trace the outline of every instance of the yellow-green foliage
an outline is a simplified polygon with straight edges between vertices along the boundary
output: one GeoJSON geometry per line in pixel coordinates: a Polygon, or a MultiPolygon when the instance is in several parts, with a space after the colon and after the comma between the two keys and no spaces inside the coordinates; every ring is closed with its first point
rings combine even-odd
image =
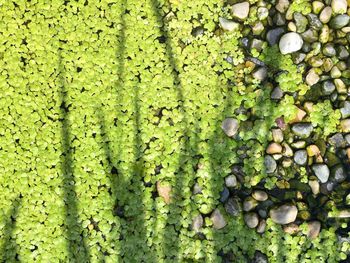
{"type": "MultiPolygon", "coordinates": [[[[189,227],[193,217],[200,211],[209,214],[217,204],[224,177],[230,173],[232,164],[240,162],[236,149],[244,144],[250,147],[247,165],[247,185],[258,183],[266,177],[262,172],[262,159],[268,131],[277,116],[289,116],[293,101],[288,97],[284,98],[281,106],[269,99],[269,89],[262,92],[260,83],[244,83],[249,72],[242,67],[244,59],[243,50],[239,47],[241,32],[217,34],[218,17],[226,13],[223,1],[97,0],[62,1],[18,0],[0,2],[0,45],[0,109],[0,257],[2,262],[219,262],[218,250],[233,250],[239,263],[259,249],[266,253],[273,262],[280,262],[281,254],[293,260],[292,255],[305,255],[306,262],[322,261],[324,255],[332,262],[339,257],[334,231],[323,230],[319,239],[302,247],[304,236],[295,237],[283,236],[281,230],[268,221],[268,231],[262,237],[244,226],[241,215],[235,219],[227,218],[228,226],[222,231],[214,231],[207,216],[203,232],[205,239],[200,239],[189,227]],[[234,115],[243,123],[247,115],[234,113],[242,104],[249,110],[255,109],[256,125],[251,131],[242,132],[239,140],[230,139],[221,130],[221,120],[234,115]],[[171,204],[166,204],[163,198],[157,195],[156,182],[161,182],[171,186],[171,204]],[[204,27],[203,35],[195,37],[190,33],[198,26],[204,27]],[[192,189],[196,181],[203,192],[193,196],[192,189]],[[229,55],[233,63],[224,62],[229,55]]],[[[290,91],[301,91],[299,75],[295,84],[286,73],[278,79],[282,88],[292,83],[290,91]]],[[[292,74],[297,73],[295,67],[290,65],[288,56],[286,64],[292,74]]]]}

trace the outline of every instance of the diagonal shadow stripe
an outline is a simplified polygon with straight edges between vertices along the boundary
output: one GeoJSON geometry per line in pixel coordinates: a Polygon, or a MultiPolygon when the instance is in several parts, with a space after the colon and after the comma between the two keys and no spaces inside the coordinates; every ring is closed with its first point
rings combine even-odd
{"type": "Polygon", "coordinates": [[[62,135],[61,140],[62,147],[61,148],[62,153],[61,160],[61,169],[64,196],[66,218],[65,219],[65,223],[67,238],[68,239],[67,246],[68,255],[71,262],[89,262],[89,251],[84,240],[83,231],[81,224],[77,207],[77,194],[75,188],[74,163],[73,151],[74,150],[71,145],[72,136],[71,131],[71,123],[69,119],[69,106],[67,100],[68,91],[65,82],[65,68],[63,63],[62,50],[60,47],[58,53],[58,60],[57,73],[60,101],[60,110],[62,127],[61,130],[62,135]]]}

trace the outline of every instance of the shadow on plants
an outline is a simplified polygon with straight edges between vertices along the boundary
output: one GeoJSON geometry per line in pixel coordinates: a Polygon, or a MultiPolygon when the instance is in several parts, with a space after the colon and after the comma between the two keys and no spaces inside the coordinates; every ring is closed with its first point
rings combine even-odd
{"type": "Polygon", "coordinates": [[[2,259],[2,262],[9,262],[18,261],[17,254],[18,253],[17,248],[17,244],[14,235],[14,231],[16,227],[16,220],[20,206],[21,206],[22,200],[20,196],[13,200],[11,210],[8,215],[4,224],[5,225],[3,229],[1,239],[3,240],[3,244],[1,248],[0,249],[0,259],[2,259]]]}
{"type": "Polygon", "coordinates": [[[116,57],[118,61],[117,72],[118,79],[111,91],[115,96],[116,102],[116,117],[114,127],[107,126],[107,121],[103,112],[103,102],[101,103],[100,108],[96,109],[103,143],[104,159],[107,163],[108,170],[105,172],[109,175],[109,179],[111,186],[111,193],[114,203],[113,214],[119,219],[120,225],[120,229],[119,244],[117,244],[118,253],[123,261],[154,262],[155,258],[151,253],[147,243],[147,236],[145,224],[145,214],[143,186],[144,162],[142,148],[143,143],[141,138],[139,92],[140,76],[135,76],[133,86],[129,87],[125,85],[125,73],[126,27],[125,14],[127,10],[127,0],[121,1],[121,27],[118,47],[116,53],[116,57]],[[127,96],[133,96],[133,104],[129,106],[127,96]],[[130,151],[134,154],[132,159],[125,159],[131,154],[125,154],[130,151]],[[122,115],[128,115],[129,119],[123,121],[122,115]],[[117,136],[113,136],[112,133],[115,127],[117,136]],[[132,123],[132,129],[127,128],[130,123],[132,123]],[[130,139],[132,142],[129,146],[130,139]]]}
{"type": "Polygon", "coordinates": [[[60,110],[62,126],[61,131],[62,136],[61,139],[62,150],[61,161],[61,171],[63,178],[63,190],[66,216],[65,221],[66,232],[68,241],[67,242],[67,248],[69,259],[70,261],[85,262],[89,262],[89,252],[84,239],[84,232],[81,224],[77,207],[77,195],[75,189],[74,162],[73,154],[74,150],[71,145],[72,138],[71,129],[71,123],[69,119],[69,106],[67,99],[68,89],[67,91],[65,80],[65,68],[63,63],[62,48],[59,48],[58,53],[58,65],[57,72],[60,101],[60,110]]]}
{"type": "Polygon", "coordinates": [[[178,111],[182,114],[181,129],[180,131],[181,135],[179,139],[180,143],[180,154],[177,161],[178,165],[175,173],[173,176],[172,188],[171,192],[172,200],[169,205],[169,212],[166,219],[166,224],[163,230],[162,238],[164,255],[169,260],[179,260],[180,248],[180,231],[184,227],[185,215],[183,214],[190,214],[190,211],[188,211],[190,200],[186,198],[185,194],[194,180],[194,171],[193,162],[199,161],[194,158],[197,152],[197,137],[193,135],[198,123],[189,123],[184,102],[185,104],[185,99],[183,95],[183,88],[179,74],[180,74],[180,70],[177,65],[175,58],[175,53],[171,44],[168,29],[166,24],[164,21],[164,14],[162,12],[162,5],[160,1],[156,0],[150,0],[151,5],[158,24],[160,37],[158,37],[159,42],[164,46],[166,58],[172,70],[173,86],[175,90],[178,103],[178,111]]]}

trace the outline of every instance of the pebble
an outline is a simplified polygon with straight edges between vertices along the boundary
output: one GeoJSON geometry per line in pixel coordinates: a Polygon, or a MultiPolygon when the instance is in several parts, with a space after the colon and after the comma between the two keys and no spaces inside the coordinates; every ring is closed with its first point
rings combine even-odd
{"type": "Polygon", "coordinates": [[[231,118],[227,118],[222,122],[222,126],[221,127],[227,136],[232,137],[236,134],[239,128],[239,121],[237,119],[231,118]]]}
{"type": "Polygon", "coordinates": [[[256,230],[258,234],[259,233],[261,234],[265,232],[266,226],[266,221],[263,219],[262,218],[259,222],[259,223],[256,230]]]}
{"type": "Polygon", "coordinates": [[[237,186],[237,180],[236,176],[232,174],[232,175],[227,176],[225,179],[225,181],[226,187],[233,188],[237,186]]]}
{"type": "Polygon", "coordinates": [[[272,156],[268,155],[266,155],[264,161],[264,165],[266,169],[266,173],[272,173],[276,170],[277,166],[277,164],[275,160],[274,160],[272,156]]]}
{"type": "Polygon", "coordinates": [[[279,48],[281,53],[283,54],[287,54],[295,52],[301,49],[303,44],[303,40],[301,36],[297,33],[293,32],[289,32],[289,33],[284,34],[281,38],[279,42],[279,48]]]}
{"type": "Polygon", "coordinates": [[[321,22],[325,24],[326,24],[330,21],[332,14],[332,8],[328,6],[324,8],[321,12],[319,17],[321,22]]]}
{"type": "Polygon", "coordinates": [[[335,17],[331,19],[329,24],[330,28],[336,29],[340,29],[348,24],[350,20],[350,17],[348,15],[344,14],[340,15],[338,15],[335,17]]]}
{"type": "Polygon", "coordinates": [[[278,100],[282,98],[284,94],[282,90],[278,87],[274,88],[271,94],[271,99],[273,99],[278,100]]]}
{"type": "Polygon", "coordinates": [[[225,209],[227,213],[233,216],[238,216],[241,211],[242,211],[241,204],[239,198],[229,198],[225,204],[225,209]]]}
{"type": "Polygon", "coordinates": [[[272,29],[267,32],[266,38],[270,46],[277,44],[280,39],[281,35],[285,32],[284,28],[280,27],[277,28],[273,29],[272,29]]]}
{"type": "Polygon", "coordinates": [[[283,228],[284,232],[289,234],[292,235],[297,234],[299,231],[300,230],[298,225],[294,223],[292,223],[285,225],[283,228]]]}
{"type": "Polygon", "coordinates": [[[247,212],[253,210],[258,204],[257,200],[255,200],[255,199],[251,197],[248,197],[244,200],[243,205],[243,210],[247,212]]]}
{"type": "Polygon", "coordinates": [[[171,200],[170,194],[171,192],[171,186],[169,185],[164,185],[162,184],[158,181],[156,185],[157,187],[158,195],[163,198],[166,204],[169,204],[171,200]]]}
{"type": "Polygon", "coordinates": [[[315,85],[320,79],[319,75],[317,74],[313,68],[311,69],[310,69],[306,76],[306,83],[310,86],[315,85]]]}
{"type": "Polygon", "coordinates": [[[194,232],[200,232],[198,231],[202,228],[204,220],[203,222],[203,218],[201,214],[200,214],[198,215],[193,219],[192,224],[192,230],[196,231],[194,232]]]}
{"type": "Polygon", "coordinates": [[[227,187],[223,187],[225,188],[221,191],[220,196],[220,202],[224,203],[229,197],[230,193],[227,187]]]}
{"type": "Polygon", "coordinates": [[[310,221],[309,223],[308,221],[308,225],[307,236],[312,239],[313,239],[317,238],[320,232],[321,227],[321,223],[318,221],[310,221]]]}
{"type": "Polygon", "coordinates": [[[277,11],[281,13],[285,13],[287,10],[289,6],[290,5],[289,0],[278,0],[278,1],[275,7],[277,11]]]}
{"type": "Polygon", "coordinates": [[[328,181],[330,172],[328,166],[325,164],[314,164],[313,166],[312,164],[312,169],[315,174],[320,181],[322,183],[326,183],[328,181]]]}
{"type": "Polygon", "coordinates": [[[300,13],[299,12],[295,12],[293,16],[294,16],[294,18],[297,30],[298,33],[302,33],[307,29],[308,23],[308,19],[300,13]]]}
{"type": "Polygon", "coordinates": [[[340,124],[341,126],[342,131],[346,133],[349,132],[350,132],[350,119],[344,119],[346,120],[342,120],[340,124]]]}
{"type": "Polygon", "coordinates": [[[311,123],[297,123],[292,126],[292,130],[294,133],[296,135],[302,138],[308,138],[311,134],[313,130],[313,127],[311,123]]]}
{"type": "Polygon", "coordinates": [[[298,212],[298,210],[296,206],[294,205],[286,204],[270,210],[270,216],[273,222],[277,223],[278,224],[288,224],[294,222],[297,216],[298,212]]]}
{"type": "Polygon", "coordinates": [[[318,147],[319,146],[313,145],[309,145],[307,148],[308,157],[309,156],[311,157],[316,156],[321,154],[321,153],[318,147]]]}
{"type": "Polygon", "coordinates": [[[343,14],[347,12],[347,0],[332,0],[331,5],[332,9],[335,14],[343,14]]]}
{"type": "Polygon", "coordinates": [[[219,22],[222,29],[226,31],[233,31],[239,29],[239,23],[237,23],[231,20],[225,19],[227,18],[219,17],[219,22]]]}
{"type": "Polygon", "coordinates": [[[256,200],[259,201],[263,202],[261,201],[266,201],[268,198],[268,196],[266,192],[261,190],[256,190],[252,193],[252,197],[256,200]]]}
{"type": "Polygon", "coordinates": [[[282,153],[282,146],[280,144],[273,142],[274,143],[270,143],[267,148],[266,151],[269,155],[270,154],[282,153]]]}
{"type": "Polygon", "coordinates": [[[341,133],[337,133],[335,134],[329,138],[328,143],[329,141],[329,144],[337,148],[342,148],[346,146],[346,142],[343,135],[341,133]]]}
{"type": "Polygon", "coordinates": [[[268,263],[268,259],[266,255],[259,251],[255,251],[254,257],[252,261],[252,263],[268,263]]]}
{"type": "Polygon", "coordinates": [[[281,143],[282,142],[284,137],[283,138],[283,133],[281,129],[272,129],[272,135],[274,142],[279,143],[281,143]]]}
{"type": "Polygon", "coordinates": [[[267,75],[268,71],[267,73],[267,68],[265,67],[261,67],[259,68],[252,73],[253,78],[258,79],[256,80],[262,81],[266,79],[267,75]]]}
{"type": "Polygon", "coordinates": [[[210,218],[213,224],[213,227],[216,229],[221,229],[225,227],[227,223],[226,222],[224,218],[219,209],[215,209],[210,218]]]}
{"type": "Polygon", "coordinates": [[[244,220],[246,224],[249,228],[254,228],[258,226],[259,220],[258,215],[254,212],[249,212],[244,215],[244,220]]]}
{"type": "Polygon", "coordinates": [[[318,181],[316,180],[310,180],[308,183],[311,189],[313,194],[315,195],[319,194],[320,190],[320,185],[318,181]]]}
{"type": "Polygon", "coordinates": [[[295,163],[297,163],[297,164],[302,166],[306,165],[307,161],[307,151],[305,150],[299,150],[295,152],[294,159],[295,163]]]}
{"type": "Polygon", "coordinates": [[[347,178],[347,174],[346,174],[344,169],[342,165],[340,164],[336,165],[336,166],[332,168],[332,170],[331,174],[335,181],[335,182],[339,183],[343,182],[347,178]]]}
{"type": "Polygon", "coordinates": [[[246,19],[248,17],[249,11],[250,5],[249,7],[249,2],[242,2],[233,5],[231,11],[233,17],[242,20],[246,19]]]}
{"type": "Polygon", "coordinates": [[[326,80],[328,81],[323,82],[322,87],[322,93],[325,95],[330,95],[336,88],[334,84],[331,80],[326,80]]]}

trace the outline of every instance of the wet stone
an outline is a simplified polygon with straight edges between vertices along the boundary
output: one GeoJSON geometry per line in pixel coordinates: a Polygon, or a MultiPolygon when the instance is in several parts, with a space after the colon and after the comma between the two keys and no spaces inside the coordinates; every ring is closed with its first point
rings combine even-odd
{"type": "Polygon", "coordinates": [[[266,226],[266,222],[263,218],[262,220],[260,220],[256,230],[258,234],[259,233],[261,234],[265,232],[266,226]]]}
{"type": "Polygon", "coordinates": [[[319,19],[317,15],[311,13],[310,12],[307,16],[309,22],[309,26],[314,29],[318,31],[323,27],[323,24],[319,19]]]}
{"type": "Polygon", "coordinates": [[[295,12],[293,16],[294,16],[294,18],[298,34],[299,33],[303,33],[307,28],[308,24],[308,20],[305,16],[298,12],[295,12]]]}

